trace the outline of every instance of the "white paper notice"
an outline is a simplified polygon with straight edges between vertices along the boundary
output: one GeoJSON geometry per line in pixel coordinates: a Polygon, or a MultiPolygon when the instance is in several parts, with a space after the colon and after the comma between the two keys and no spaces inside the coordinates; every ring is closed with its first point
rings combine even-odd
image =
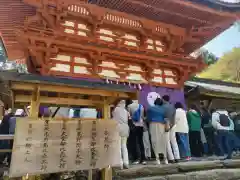
{"type": "Polygon", "coordinates": [[[68,171],[85,170],[118,165],[120,164],[120,155],[119,151],[120,147],[120,140],[117,126],[114,120],[73,120],[65,121],[53,120],[49,121],[39,120],[34,120],[27,118],[19,118],[17,121],[16,130],[15,134],[10,172],[10,177],[19,177],[28,174],[33,175],[68,171]]]}

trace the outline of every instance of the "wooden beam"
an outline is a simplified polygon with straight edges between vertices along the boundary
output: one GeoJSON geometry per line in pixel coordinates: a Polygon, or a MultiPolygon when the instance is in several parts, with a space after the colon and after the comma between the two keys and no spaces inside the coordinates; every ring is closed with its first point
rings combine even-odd
{"type": "MultiPolygon", "coordinates": [[[[202,40],[199,38],[192,37],[188,36],[187,38],[186,36],[185,43],[201,43],[202,40]]],[[[191,36],[193,35],[192,33],[191,36]]],[[[198,35],[199,35],[199,34],[198,33],[198,35]]]]}
{"type": "MultiPolygon", "coordinates": [[[[111,55],[113,55],[120,56],[125,58],[130,59],[133,61],[142,62],[147,60],[151,60],[164,63],[179,65],[179,62],[184,65],[188,65],[196,63],[195,59],[193,58],[183,58],[182,55],[178,54],[174,54],[165,52],[166,53],[161,53],[162,56],[164,55],[166,57],[162,58],[164,57],[158,56],[160,57],[154,57],[158,54],[155,53],[151,54],[150,53],[146,54],[141,54],[133,52],[127,51],[129,52],[119,51],[115,49],[111,51],[111,55]]],[[[57,45],[61,50],[62,48],[65,50],[67,49],[72,51],[76,51],[76,49],[80,49],[86,51],[91,51],[101,52],[105,55],[109,54],[109,49],[105,47],[100,47],[94,46],[90,44],[81,44],[73,42],[68,41],[68,45],[72,47],[73,48],[69,48],[65,47],[65,42],[63,41],[65,38],[62,40],[56,40],[51,37],[40,37],[35,35],[25,34],[21,34],[21,36],[27,40],[27,39],[38,40],[48,42],[50,38],[51,38],[52,42],[57,45]]],[[[35,46],[29,46],[28,48],[30,49],[35,46]]]]}
{"type": "Polygon", "coordinates": [[[31,83],[27,83],[15,82],[11,82],[11,84],[10,88],[13,90],[18,90],[29,91],[33,91],[34,89],[35,84],[31,83]]]}
{"type": "MultiPolygon", "coordinates": [[[[40,98],[39,102],[40,104],[55,105],[64,105],[69,106],[73,105],[84,106],[89,106],[94,107],[98,106],[102,104],[103,106],[103,102],[101,101],[97,101],[81,99],[67,98],[53,97],[42,96],[38,97],[40,98]]],[[[31,96],[29,95],[16,95],[15,98],[15,102],[18,103],[30,103],[31,99],[31,96]]]]}
{"type": "MultiPolygon", "coordinates": [[[[127,98],[129,97],[128,93],[115,91],[111,91],[96,89],[81,88],[59,85],[53,85],[43,84],[39,84],[40,90],[41,92],[45,91],[46,92],[53,92],[64,93],[75,94],[92,95],[103,96],[116,97],[127,98]]],[[[11,89],[14,90],[18,90],[33,91],[36,84],[32,83],[26,83],[16,82],[12,82],[11,89]]]]}

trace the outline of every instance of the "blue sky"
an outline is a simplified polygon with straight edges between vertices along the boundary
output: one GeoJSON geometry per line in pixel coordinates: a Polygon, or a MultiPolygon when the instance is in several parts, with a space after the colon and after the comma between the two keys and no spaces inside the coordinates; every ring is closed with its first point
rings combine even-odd
{"type": "Polygon", "coordinates": [[[217,57],[221,57],[224,53],[229,51],[233,48],[236,47],[240,47],[240,31],[239,27],[233,26],[232,26],[214,39],[208,43],[204,46],[202,47],[204,48],[216,55],[217,57]]]}

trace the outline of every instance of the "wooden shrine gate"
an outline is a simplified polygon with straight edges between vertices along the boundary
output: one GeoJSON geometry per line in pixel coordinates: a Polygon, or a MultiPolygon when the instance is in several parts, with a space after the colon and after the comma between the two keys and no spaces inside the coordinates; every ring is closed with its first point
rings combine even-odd
{"type": "Polygon", "coordinates": [[[136,84],[148,84],[173,88],[181,88],[185,80],[194,73],[200,70],[204,67],[204,63],[200,60],[189,56],[190,52],[185,48],[187,44],[201,43],[201,38],[196,30],[192,29],[188,31],[184,28],[164,23],[142,18],[128,14],[100,7],[83,1],[71,0],[67,1],[61,0],[24,0],[25,3],[35,7],[38,10],[35,16],[28,17],[24,24],[24,27],[17,30],[17,38],[23,49],[27,58],[27,63],[29,72],[45,75],[76,77],[98,78],[109,79],[118,82],[124,82],[136,84]]]}

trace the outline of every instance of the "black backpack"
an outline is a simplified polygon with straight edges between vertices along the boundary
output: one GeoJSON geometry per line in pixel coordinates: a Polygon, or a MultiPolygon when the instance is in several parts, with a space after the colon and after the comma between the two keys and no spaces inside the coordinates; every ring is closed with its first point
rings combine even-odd
{"type": "Polygon", "coordinates": [[[229,117],[225,114],[218,113],[219,115],[220,124],[225,127],[226,127],[230,126],[230,122],[229,117]]]}

